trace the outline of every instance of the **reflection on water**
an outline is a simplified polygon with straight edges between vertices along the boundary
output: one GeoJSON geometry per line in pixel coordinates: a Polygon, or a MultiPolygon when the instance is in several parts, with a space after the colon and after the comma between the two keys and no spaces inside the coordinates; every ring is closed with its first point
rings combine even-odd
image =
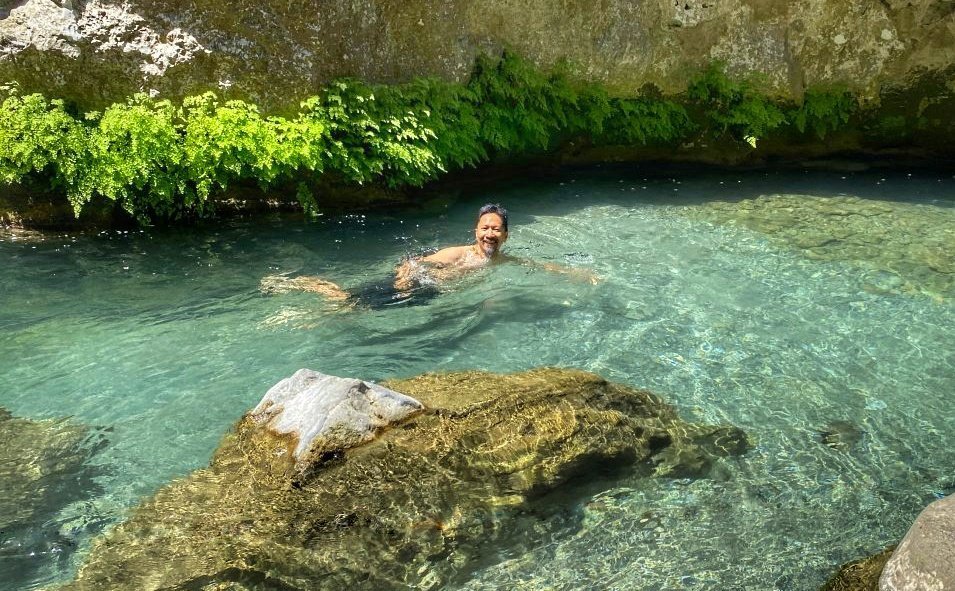
{"type": "MultiPolygon", "coordinates": [[[[324,219],[311,225],[277,219],[179,232],[153,231],[45,238],[0,236],[0,330],[0,404],[18,416],[38,419],[71,416],[79,423],[110,429],[109,444],[86,460],[96,478],[83,499],[37,523],[37,536],[65,536],[79,549],[88,546],[90,532],[121,519],[126,510],[160,486],[205,464],[226,429],[274,383],[301,367],[373,379],[410,376],[436,369],[481,369],[504,372],[545,365],[586,368],[614,381],[650,389],[674,403],[688,421],[737,424],[754,437],[756,449],[704,480],[620,478],[553,514],[528,517],[533,544],[489,549],[485,566],[455,589],[694,588],[813,589],[839,565],[898,540],[924,504],[954,490],[952,440],[955,430],[949,395],[955,387],[955,356],[948,342],[955,326],[952,273],[954,183],[950,175],[883,173],[736,173],[648,176],[644,172],[597,169],[467,197],[420,215],[409,212],[324,219]],[[507,264],[456,285],[426,305],[338,311],[309,293],[262,294],[262,277],[316,275],[350,288],[387,276],[404,253],[470,240],[474,211],[489,197],[512,209],[509,253],[542,261],[590,268],[603,279],[597,285],[533,268],[507,264]],[[84,517],[92,527],[63,527],[84,517]]],[[[23,590],[71,574],[83,552],[65,561],[38,554],[31,568],[0,559],[0,578],[23,590]]]]}

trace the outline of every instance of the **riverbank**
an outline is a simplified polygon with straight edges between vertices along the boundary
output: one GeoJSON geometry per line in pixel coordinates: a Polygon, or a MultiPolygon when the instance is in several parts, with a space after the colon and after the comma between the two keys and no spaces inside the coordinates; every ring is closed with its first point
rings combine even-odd
{"type": "MultiPolygon", "coordinates": [[[[748,173],[763,171],[767,174],[789,171],[827,171],[853,173],[866,171],[909,172],[933,173],[945,177],[955,174],[955,161],[941,160],[895,150],[822,154],[817,158],[777,157],[754,158],[731,166],[686,154],[667,159],[659,152],[644,151],[639,154],[645,159],[629,158],[634,152],[612,154],[599,150],[580,150],[572,153],[562,152],[514,162],[499,162],[472,169],[461,169],[434,180],[421,187],[390,188],[379,186],[326,186],[321,191],[319,197],[321,215],[336,215],[390,210],[399,211],[427,208],[434,201],[446,202],[458,195],[485,193],[492,199],[497,188],[513,179],[545,181],[578,169],[589,173],[602,168],[610,176],[618,171],[629,175],[636,171],[651,177],[682,176],[687,174],[748,173]]],[[[27,231],[92,231],[104,229],[133,229],[140,226],[138,221],[113,203],[101,198],[85,207],[82,217],[76,217],[72,207],[63,194],[34,186],[15,185],[0,187],[0,228],[27,231]]],[[[294,194],[294,186],[265,191],[253,184],[231,186],[228,191],[211,199],[209,222],[251,217],[279,216],[305,219],[309,218],[294,194]]],[[[188,226],[203,220],[195,219],[168,222],[158,224],[188,226]]]]}

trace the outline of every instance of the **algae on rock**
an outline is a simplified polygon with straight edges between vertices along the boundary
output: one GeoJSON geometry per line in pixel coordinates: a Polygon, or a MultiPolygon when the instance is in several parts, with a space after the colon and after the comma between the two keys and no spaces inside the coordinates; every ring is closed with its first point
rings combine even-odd
{"type": "Polygon", "coordinates": [[[879,580],[885,566],[894,551],[895,545],[875,555],[847,563],[821,587],[820,591],[879,591],[879,580]]]}
{"type": "Polygon", "coordinates": [[[547,494],[559,490],[571,499],[576,485],[623,468],[651,475],[704,476],[717,458],[747,451],[747,437],[736,427],[693,425],[680,420],[675,410],[650,393],[610,383],[588,372],[562,369],[541,369],[510,375],[468,372],[424,376],[382,384],[423,401],[426,410],[382,432],[378,440],[323,459],[321,464],[303,472],[289,452],[290,440],[262,427],[251,414],[243,418],[221,444],[209,467],[167,486],[133,512],[131,518],[98,541],[70,589],[191,589],[210,588],[353,589],[430,588],[467,577],[485,550],[520,534],[514,524],[530,515],[556,510],[547,494]]]}

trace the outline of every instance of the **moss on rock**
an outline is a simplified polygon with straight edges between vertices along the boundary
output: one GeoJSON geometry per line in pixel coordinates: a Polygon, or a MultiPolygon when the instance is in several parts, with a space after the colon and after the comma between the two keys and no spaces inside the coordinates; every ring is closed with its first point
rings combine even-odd
{"type": "Polygon", "coordinates": [[[469,372],[425,376],[382,384],[424,401],[427,411],[387,430],[373,443],[346,451],[303,474],[287,452],[288,441],[261,428],[247,415],[222,442],[209,467],[162,489],[134,512],[129,520],[99,540],[69,589],[354,589],[429,588],[467,576],[487,546],[502,543],[514,535],[519,516],[548,510],[554,490],[572,491],[579,478],[590,482],[603,472],[626,468],[650,475],[704,476],[717,457],[744,452],[749,445],[743,432],[733,427],[700,426],[681,421],[674,409],[650,393],[607,382],[588,372],[560,369],[542,369],[510,375],[469,372]]]}
{"type": "Polygon", "coordinates": [[[891,558],[895,545],[881,552],[872,556],[850,562],[842,566],[839,570],[819,591],[879,591],[879,579],[887,562],[891,558]]]}

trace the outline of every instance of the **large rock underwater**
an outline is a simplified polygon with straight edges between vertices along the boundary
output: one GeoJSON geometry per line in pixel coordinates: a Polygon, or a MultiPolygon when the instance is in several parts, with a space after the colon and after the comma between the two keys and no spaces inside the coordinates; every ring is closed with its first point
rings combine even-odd
{"type": "MultiPolygon", "coordinates": [[[[511,375],[463,372],[388,381],[382,385],[420,400],[426,407],[391,425],[378,425],[379,438],[358,447],[334,450],[327,446],[305,466],[296,460],[297,435],[266,428],[257,413],[248,413],[224,439],[209,466],[167,486],[132,512],[131,518],[98,540],[76,579],[63,589],[356,589],[429,588],[466,579],[471,571],[503,546],[517,548],[543,524],[540,516],[564,511],[567,522],[582,519],[573,502],[621,470],[642,472],[648,477],[707,477],[723,458],[744,453],[750,446],[745,434],[735,427],[690,424],[680,419],[674,409],[649,392],[607,382],[594,374],[570,369],[539,369],[511,375]]],[[[375,409],[368,387],[357,390],[375,409]]]]}

